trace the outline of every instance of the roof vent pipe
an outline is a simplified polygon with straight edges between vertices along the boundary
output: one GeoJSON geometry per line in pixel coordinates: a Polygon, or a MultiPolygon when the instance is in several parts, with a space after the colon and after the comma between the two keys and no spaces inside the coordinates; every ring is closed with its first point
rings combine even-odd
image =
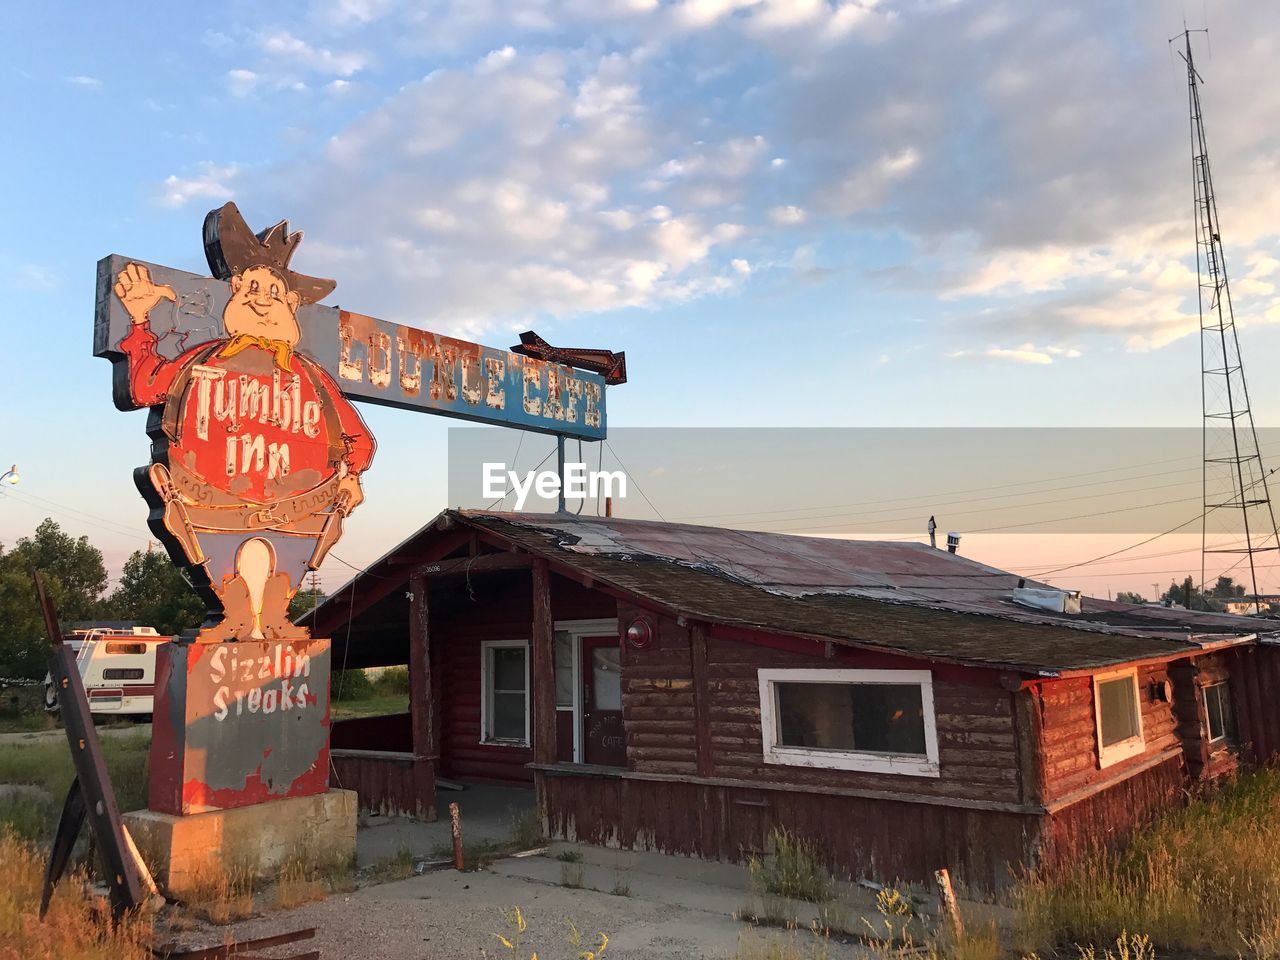
{"type": "Polygon", "coordinates": [[[931,515],[928,522],[927,527],[928,534],[931,548],[937,548],[936,537],[936,533],[937,525],[935,517],[931,515]]]}
{"type": "Polygon", "coordinates": [[[948,552],[953,554],[957,553],[961,537],[960,533],[954,532],[949,532],[947,535],[947,548],[948,552]]]}

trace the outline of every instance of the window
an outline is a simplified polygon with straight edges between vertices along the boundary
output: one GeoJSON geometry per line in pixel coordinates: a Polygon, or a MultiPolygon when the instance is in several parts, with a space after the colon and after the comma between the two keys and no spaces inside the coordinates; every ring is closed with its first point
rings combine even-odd
{"type": "Polygon", "coordinates": [[[1235,740],[1236,734],[1229,687],[1226,680],[1203,687],[1208,724],[1209,742],[1212,743],[1235,740]]]}
{"type": "Polygon", "coordinates": [[[555,699],[557,709],[572,709],[574,704],[575,648],[572,634],[567,630],[557,629],[554,634],[555,699]]]}
{"type": "Polygon", "coordinates": [[[892,670],[834,670],[774,669],[759,671],[764,760],[769,763],[938,777],[939,769],[931,676],[928,671],[892,670]]]}
{"type": "Polygon", "coordinates": [[[1095,708],[1100,767],[1104,768],[1125,759],[1141,753],[1144,748],[1136,669],[1094,675],[1095,708]]]}
{"type": "Polygon", "coordinates": [[[527,640],[486,642],[482,644],[482,742],[515,745],[528,745],[530,741],[529,720],[529,650],[527,640]]]}
{"type": "Polygon", "coordinates": [[[107,668],[102,671],[104,680],[142,680],[144,673],[142,668],[107,668]]]}

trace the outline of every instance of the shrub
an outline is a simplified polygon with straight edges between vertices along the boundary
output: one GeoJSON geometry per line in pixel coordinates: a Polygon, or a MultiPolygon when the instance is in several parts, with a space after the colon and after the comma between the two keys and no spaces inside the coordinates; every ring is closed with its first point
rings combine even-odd
{"type": "Polygon", "coordinates": [[[374,686],[365,672],[360,669],[351,669],[344,671],[337,671],[332,675],[331,684],[332,698],[336,701],[348,701],[369,699],[375,695],[374,686]]]}
{"type": "Polygon", "coordinates": [[[381,696],[407,696],[410,692],[410,680],[408,668],[401,666],[388,668],[374,679],[373,686],[377,694],[381,696]]]}

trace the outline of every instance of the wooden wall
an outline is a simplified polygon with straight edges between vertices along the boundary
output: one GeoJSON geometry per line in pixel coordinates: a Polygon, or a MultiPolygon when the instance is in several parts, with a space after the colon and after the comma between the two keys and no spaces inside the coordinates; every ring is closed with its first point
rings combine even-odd
{"type": "Polygon", "coordinates": [[[1150,684],[1168,679],[1168,665],[1158,664],[1138,668],[1139,698],[1145,747],[1142,753],[1103,769],[1099,767],[1099,759],[1092,678],[1087,676],[1044,681],[1039,687],[1042,722],[1045,803],[1049,804],[1108,782],[1181,745],[1172,703],[1155,700],[1150,694],[1150,684]]]}
{"type": "Polygon", "coordinates": [[[1033,848],[1040,817],[1017,813],[790,790],[763,784],[754,788],[643,774],[567,773],[545,773],[546,812],[551,836],[593,844],[733,861],[763,851],[771,829],[782,826],[816,842],[837,875],[929,882],[937,868],[947,866],[959,881],[979,891],[1005,889],[1029,850],[1033,848]]]}
{"type": "MultiPolygon", "coordinates": [[[[525,765],[533,760],[533,748],[481,744],[481,643],[488,640],[531,639],[531,589],[529,572],[523,572],[472,578],[469,595],[475,598],[451,615],[431,621],[432,674],[440,677],[440,774],[455,779],[512,783],[533,783],[533,772],[525,765]]],[[[612,618],[618,614],[614,599],[556,575],[551,582],[553,620],[612,618]]],[[[460,577],[451,577],[450,588],[468,589],[460,577]]]]}
{"type": "Polygon", "coordinates": [[[1234,705],[1236,688],[1241,686],[1242,678],[1231,679],[1231,655],[1225,651],[1200,657],[1181,660],[1170,665],[1169,675],[1174,687],[1174,712],[1177,723],[1176,731],[1182,746],[1188,774],[1194,780],[1206,780],[1233,772],[1240,766],[1238,745],[1227,742],[1209,743],[1207,716],[1202,690],[1204,686],[1225,680],[1229,681],[1234,705]]]}
{"type": "Polygon", "coordinates": [[[331,783],[338,788],[357,791],[360,808],[385,815],[401,815],[429,821],[437,819],[434,804],[434,770],[430,761],[416,761],[408,754],[397,758],[372,752],[335,750],[331,752],[331,783]]]}
{"type": "MultiPolygon", "coordinates": [[[[703,689],[694,684],[691,630],[667,618],[659,618],[656,642],[646,651],[625,647],[623,666],[623,702],[628,744],[628,768],[637,772],[698,775],[696,731],[700,697],[711,748],[702,775],[763,782],[856,788],[1009,803],[1022,800],[1012,694],[1000,686],[996,671],[932,665],[941,776],[929,777],[819,769],[764,763],[759,700],[758,669],[772,667],[930,669],[929,664],[883,654],[834,647],[829,658],[822,645],[804,641],[781,642],[776,647],[711,634],[706,641],[703,689]]],[[[620,622],[626,623],[639,612],[619,603],[620,622]]]]}
{"type": "Polygon", "coordinates": [[[1231,691],[1236,717],[1241,753],[1246,761],[1253,764],[1267,763],[1280,755],[1280,646],[1259,645],[1232,649],[1222,654],[1231,678],[1231,691]]]}

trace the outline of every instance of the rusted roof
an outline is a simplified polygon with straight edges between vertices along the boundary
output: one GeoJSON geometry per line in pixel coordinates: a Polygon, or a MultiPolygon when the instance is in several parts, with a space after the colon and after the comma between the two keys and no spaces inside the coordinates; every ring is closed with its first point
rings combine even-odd
{"type": "MultiPolygon", "coordinates": [[[[1016,605],[1009,597],[1023,578],[959,555],[915,543],[808,537],[626,519],[462,511],[450,515],[501,536],[527,550],[562,561],[601,581],[684,614],[717,623],[882,647],[909,655],[1051,673],[1171,656],[1276,631],[1276,621],[1122,604],[1085,597],[1082,615],[1055,614],[1016,605]]],[[[1048,586],[1026,578],[1026,586],[1048,586]]]]}

